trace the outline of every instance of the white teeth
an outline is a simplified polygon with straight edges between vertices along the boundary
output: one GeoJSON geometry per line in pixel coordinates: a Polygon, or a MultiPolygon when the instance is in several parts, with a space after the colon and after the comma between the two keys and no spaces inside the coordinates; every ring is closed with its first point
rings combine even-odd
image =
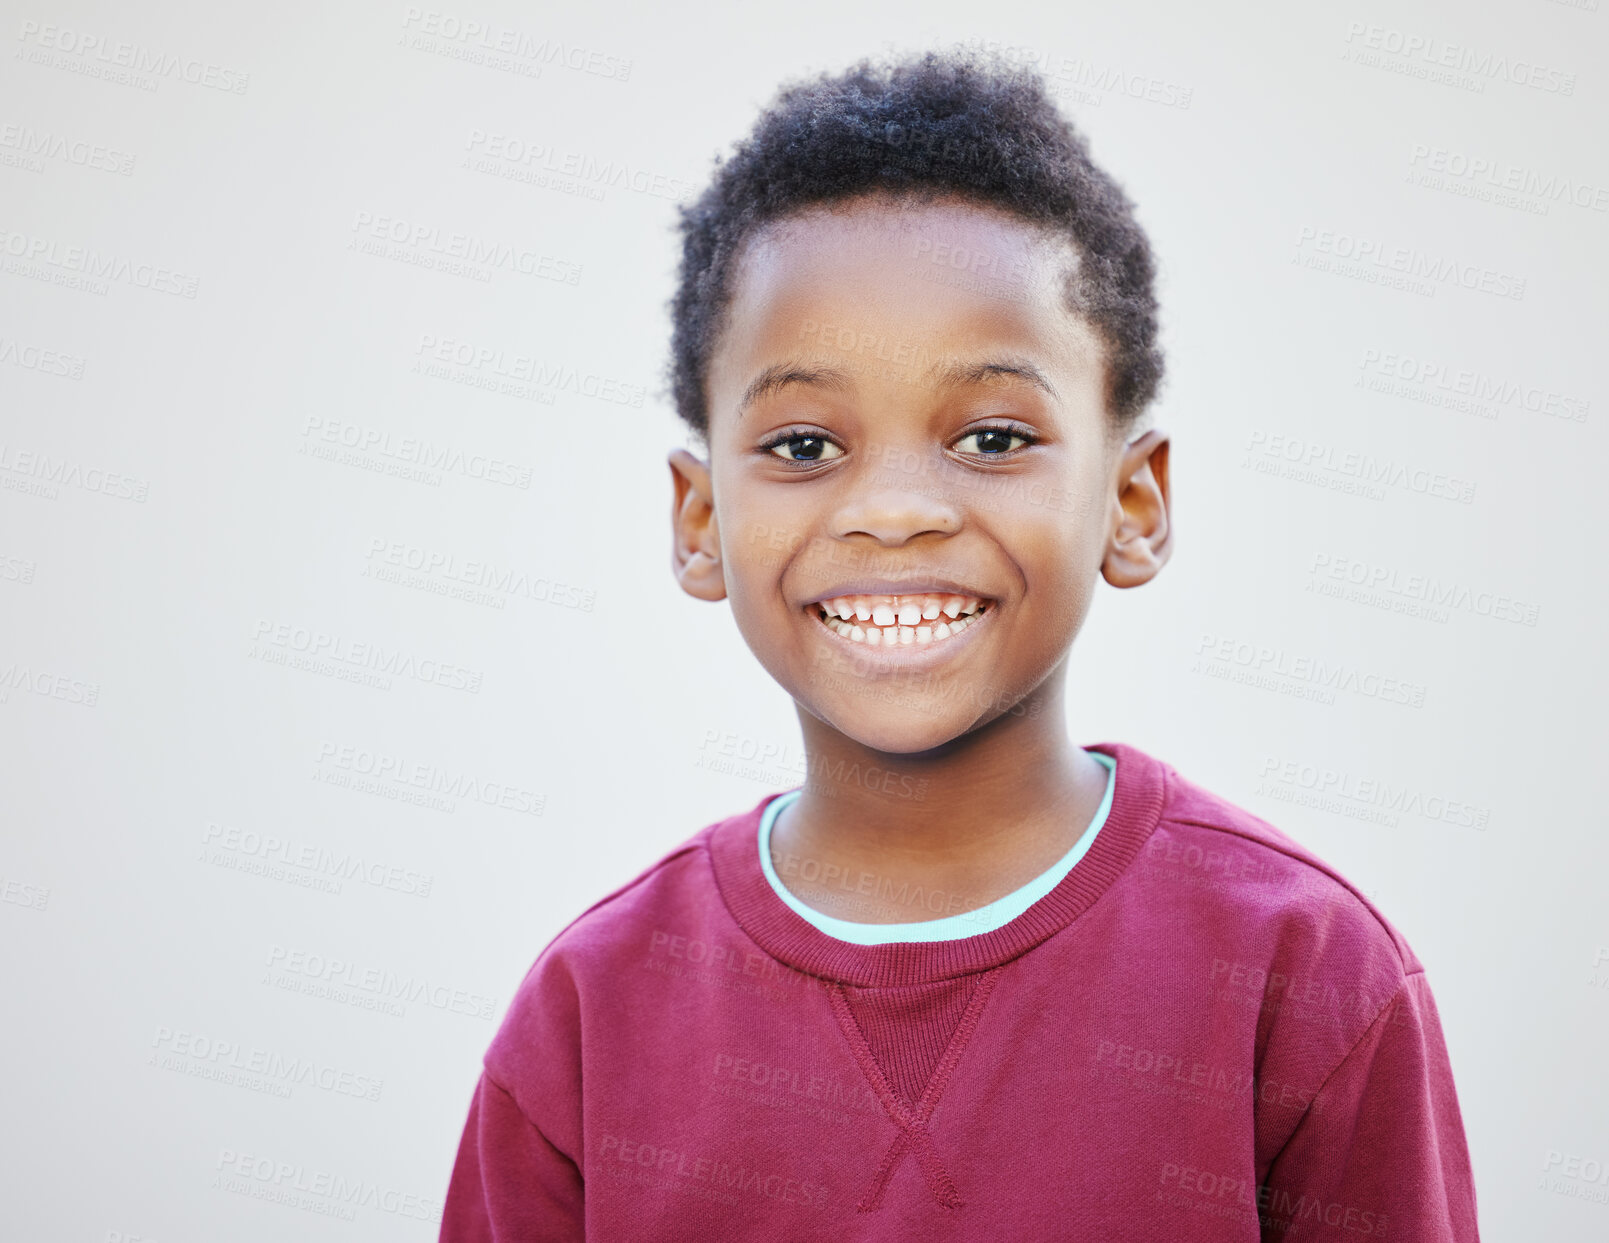
{"type": "Polygon", "coordinates": [[[959,634],[987,608],[983,601],[972,597],[927,594],[917,597],[846,596],[822,601],[815,606],[819,620],[847,640],[872,645],[927,645],[959,634]]]}

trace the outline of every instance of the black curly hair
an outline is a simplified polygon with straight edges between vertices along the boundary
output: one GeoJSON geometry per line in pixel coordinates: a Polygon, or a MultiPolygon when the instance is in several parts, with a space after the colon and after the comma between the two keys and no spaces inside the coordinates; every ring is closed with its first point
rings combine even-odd
{"type": "Polygon", "coordinates": [[[843,72],[785,85],[728,161],[716,156],[713,181],[695,201],[678,207],[682,249],[677,291],[669,303],[673,322],[669,382],[679,417],[708,442],[707,368],[732,294],[734,264],[746,243],[761,227],[810,207],[878,193],[904,200],[957,196],[997,208],[1071,240],[1080,259],[1067,286],[1067,306],[1089,320],[1106,346],[1106,396],[1109,416],[1119,428],[1131,425],[1154,397],[1162,377],[1152,251],[1122,187],[1092,161],[1084,138],[1059,111],[1037,71],[960,46],[895,63],[858,62],[843,72]]]}

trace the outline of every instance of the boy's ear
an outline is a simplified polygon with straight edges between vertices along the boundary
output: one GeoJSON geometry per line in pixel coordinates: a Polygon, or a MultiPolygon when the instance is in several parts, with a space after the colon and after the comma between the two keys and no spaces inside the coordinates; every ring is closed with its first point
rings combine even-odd
{"type": "Polygon", "coordinates": [[[1125,446],[1115,468],[1113,496],[1114,525],[1102,567],[1103,578],[1114,587],[1126,588],[1141,585],[1154,577],[1171,555],[1171,533],[1168,464],[1169,441],[1166,434],[1154,428],[1125,446]]]}
{"type": "Polygon", "coordinates": [[[673,481],[673,571],[684,590],[696,598],[717,602],[726,596],[720,558],[719,533],[714,511],[710,473],[707,464],[686,450],[678,447],[670,452],[668,461],[673,481]]]}

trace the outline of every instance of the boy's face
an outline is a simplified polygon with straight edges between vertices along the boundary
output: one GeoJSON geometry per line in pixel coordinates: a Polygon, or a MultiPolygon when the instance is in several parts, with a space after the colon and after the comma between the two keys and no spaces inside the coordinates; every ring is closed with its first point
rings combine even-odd
{"type": "MultiPolygon", "coordinates": [[[[877,751],[911,753],[936,747],[1059,685],[1067,652],[1087,613],[1098,573],[1120,587],[1148,581],[1168,555],[1166,439],[1154,431],[1130,444],[1112,432],[1104,401],[1104,353],[1095,331],[1063,305],[1062,277],[1074,259],[1072,247],[1004,214],[952,199],[914,207],[866,199],[774,224],[752,239],[738,265],[728,317],[708,371],[710,461],[672,451],[676,572],[690,595],[729,600],[739,629],[763,666],[811,715],[877,751]],[[823,598],[929,595],[978,597],[986,606],[963,630],[925,642],[857,642],[822,621],[823,598]]],[[[944,612],[911,628],[948,622],[944,612]]]]}

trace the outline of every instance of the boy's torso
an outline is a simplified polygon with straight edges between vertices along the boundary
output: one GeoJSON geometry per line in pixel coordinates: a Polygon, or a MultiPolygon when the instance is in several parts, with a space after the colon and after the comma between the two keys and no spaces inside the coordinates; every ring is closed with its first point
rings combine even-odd
{"type": "MultiPolygon", "coordinates": [[[[588,1234],[607,1239],[1252,1239],[1283,1210],[1258,1187],[1332,1072],[1419,965],[1390,924],[1293,841],[1134,749],[1114,745],[1119,786],[1106,846],[1081,860],[1053,894],[1054,918],[1022,934],[1023,915],[980,951],[970,944],[858,947],[844,956],[761,885],[754,833],[764,804],[706,829],[565,929],[531,970],[486,1058],[488,1071],[584,1176],[588,1234]]],[[[1348,1238],[1385,1232],[1356,1205],[1348,1238]]]]}

